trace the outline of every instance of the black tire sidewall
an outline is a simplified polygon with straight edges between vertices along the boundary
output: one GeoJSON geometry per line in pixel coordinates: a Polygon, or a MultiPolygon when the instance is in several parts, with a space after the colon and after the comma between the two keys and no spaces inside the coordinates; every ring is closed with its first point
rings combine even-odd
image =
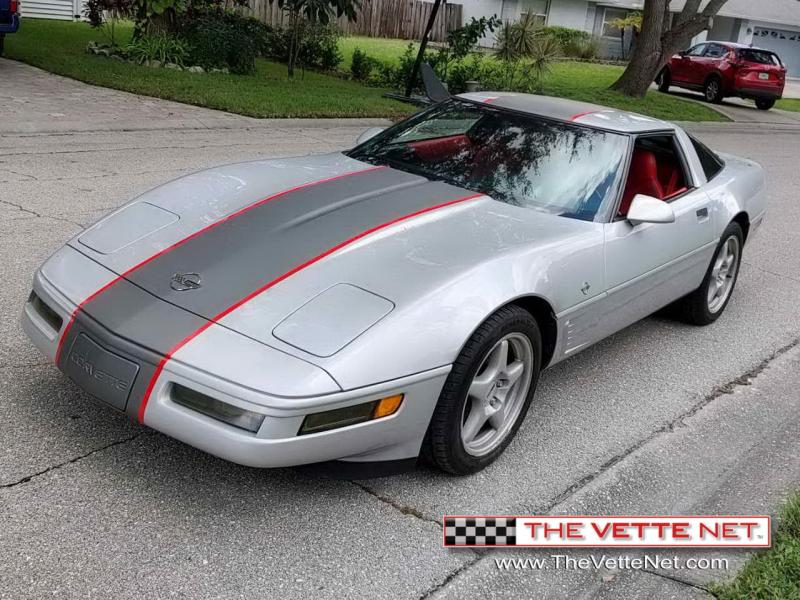
{"type": "Polygon", "coordinates": [[[718,103],[722,101],[723,97],[722,86],[722,82],[718,76],[712,76],[707,79],[703,89],[704,96],[707,101],[714,103],[718,103]],[[708,88],[711,82],[716,82],[718,86],[716,94],[710,99],[708,93],[708,88]]]}
{"type": "Polygon", "coordinates": [[[671,82],[669,70],[665,68],[660,73],[657,79],[658,90],[662,92],[668,92],[671,82]]]}
{"type": "Polygon", "coordinates": [[[772,108],[775,104],[775,99],[756,99],[755,103],[758,109],[763,110],[768,110],[772,108]]]}
{"type": "Polygon", "coordinates": [[[698,297],[695,308],[698,312],[698,316],[702,322],[709,323],[716,321],[724,312],[733,295],[738,278],[743,254],[744,238],[742,229],[738,223],[733,222],[725,229],[715,250],[711,261],[707,269],[703,282],[697,291],[698,297]],[[713,267],[719,251],[731,236],[737,236],[739,244],[739,254],[737,259],[736,272],[731,290],[722,306],[717,311],[712,313],[709,309],[707,296],[712,274],[713,267]]]}
{"type": "Polygon", "coordinates": [[[499,456],[514,437],[525,417],[535,392],[542,361],[542,345],[540,329],[534,317],[519,306],[509,306],[501,309],[488,318],[473,334],[464,346],[449,375],[441,393],[425,440],[430,446],[424,454],[442,469],[457,474],[468,474],[481,470],[499,456]],[[461,437],[461,420],[469,388],[486,355],[500,339],[511,333],[521,333],[529,339],[533,352],[533,367],[528,392],[516,421],[500,445],[485,456],[475,457],[465,451],[461,437]]]}

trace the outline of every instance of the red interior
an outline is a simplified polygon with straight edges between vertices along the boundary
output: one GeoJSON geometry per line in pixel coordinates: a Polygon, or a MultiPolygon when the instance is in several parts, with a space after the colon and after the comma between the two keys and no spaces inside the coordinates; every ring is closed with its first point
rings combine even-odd
{"type": "Polygon", "coordinates": [[[442,160],[447,158],[469,148],[471,144],[467,136],[463,134],[455,135],[411,142],[406,145],[414,150],[417,156],[425,160],[442,160]]]}
{"type": "Polygon", "coordinates": [[[673,157],[659,157],[652,151],[638,146],[634,151],[628,177],[619,211],[620,216],[626,216],[634,197],[639,193],[663,200],[668,199],[686,191],[685,181],[681,167],[673,157]]]}

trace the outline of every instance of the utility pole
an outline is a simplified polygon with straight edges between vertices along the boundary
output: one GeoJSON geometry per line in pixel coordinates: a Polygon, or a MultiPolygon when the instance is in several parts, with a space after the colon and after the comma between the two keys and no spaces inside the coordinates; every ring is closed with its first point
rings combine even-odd
{"type": "Polygon", "coordinates": [[[410,98],[417,75],[419,72],[430,35],[436,18],[441,6],[447,0],[435,0],[426,28],[415,63],[406,85],[405,96],[410,98]]]}

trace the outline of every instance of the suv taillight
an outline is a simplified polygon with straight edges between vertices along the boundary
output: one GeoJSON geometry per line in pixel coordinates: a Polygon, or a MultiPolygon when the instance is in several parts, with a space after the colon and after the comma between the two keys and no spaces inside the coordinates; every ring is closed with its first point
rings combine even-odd
{"type": "Polygon", "coordinates": [[[10,11],[12,14],[18,12],[19,5],[19,1],[17,0],[10,0],[10,11]]]}

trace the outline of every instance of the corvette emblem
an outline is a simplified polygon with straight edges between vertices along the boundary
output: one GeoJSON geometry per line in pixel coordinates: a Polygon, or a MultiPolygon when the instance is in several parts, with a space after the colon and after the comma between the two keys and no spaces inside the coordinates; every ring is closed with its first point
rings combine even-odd
{"type": "Polygon", "coordinates": [[[194,290],[201,287],[201,278],[199,274],[195,273],[176,273],[171,277],[170,287],[176,291],[181,291],[194,290]]]}

